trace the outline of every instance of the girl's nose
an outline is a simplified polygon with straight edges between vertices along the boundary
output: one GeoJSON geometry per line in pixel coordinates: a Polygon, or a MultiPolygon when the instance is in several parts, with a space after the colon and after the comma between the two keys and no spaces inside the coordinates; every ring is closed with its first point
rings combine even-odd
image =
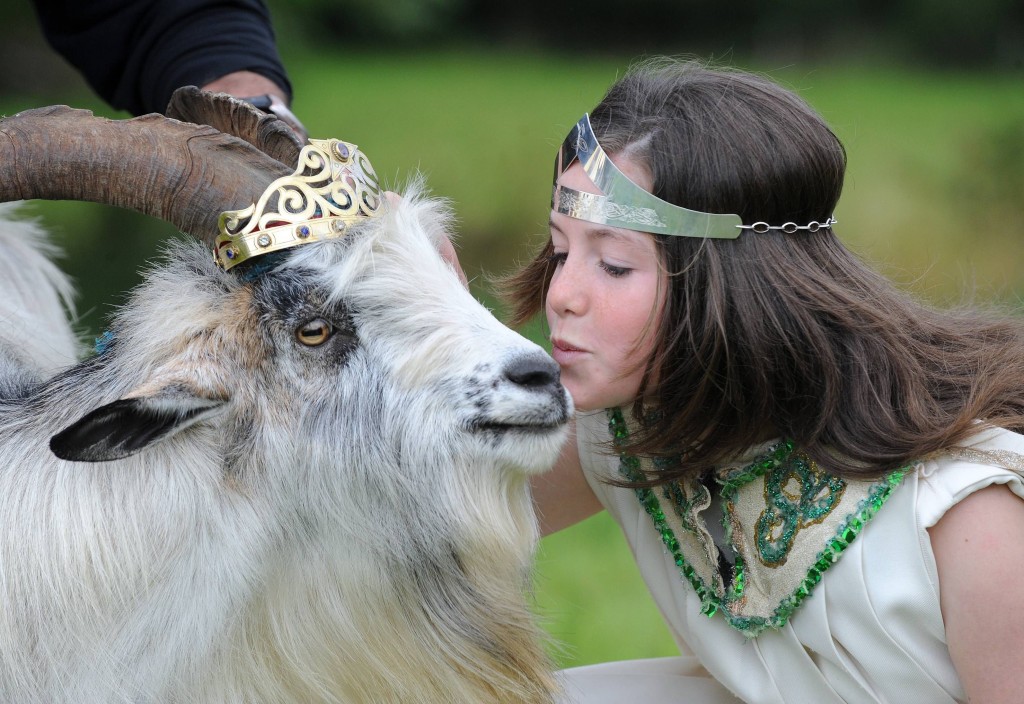
{"type": "Polygon", "coordinates": [[[584,312],[586,297],[582,279],[575,263],[571,258],[567,258],[555,272],[550,283],[547,296],[547,303],[553,312],[560,314],[580,314],[584,312]]]}

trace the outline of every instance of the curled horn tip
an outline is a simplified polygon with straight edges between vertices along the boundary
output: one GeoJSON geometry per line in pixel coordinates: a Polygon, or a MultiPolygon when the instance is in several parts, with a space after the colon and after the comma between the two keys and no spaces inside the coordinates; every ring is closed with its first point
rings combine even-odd
{"type": "Polygon", "coordinates": [[[194,86],[186,86],[176,90],[172,95],[166,111],[166,116],[185,122],[210,126],[221,132],[238,137],[290,168],[295,168],[303,143],[293,130],[282,120],[274,115],[265,113],[249,103],[224,93],[215,93],[202,90],[194,86]]]}

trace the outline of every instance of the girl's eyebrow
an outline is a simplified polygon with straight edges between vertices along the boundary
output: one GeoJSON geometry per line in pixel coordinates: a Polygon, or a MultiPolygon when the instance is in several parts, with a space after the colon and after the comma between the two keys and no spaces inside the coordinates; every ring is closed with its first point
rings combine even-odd
{"type": "MultiPolygon", "coordinates": [[[[591,228],[585,231],[588,238],[595,239],[615,239],[627,244],[635,244],[635,242],[623,232],[607,228],[591,228]]],[[[564,234],[563,230],[556,224],[553,218],[549,218],[549,228],[557,231],[562,234],[564,234]]]]}
{"type": "Polygon", "coordinates": [[[635,236],[636,232],[621,230],[616,228],[600,227],[594,227],[586,230],[585,234],[590,241],[610,241],[629,249],[636,249],[641,248],[643,244],[641,240],[635,236]]]}
{"type": "Polygon", "coordinates": [[[588,229],[586,233],[589,238],[596,239],[614,239],[629,244],[634,244],[633,239],[629,237],[622,232],[606,228],[598,228],[594,229],[588,229]]]}

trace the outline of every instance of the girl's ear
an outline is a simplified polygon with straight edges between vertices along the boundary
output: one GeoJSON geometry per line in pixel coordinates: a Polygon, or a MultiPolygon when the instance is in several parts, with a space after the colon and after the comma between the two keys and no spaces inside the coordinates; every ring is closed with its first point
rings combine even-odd
{"type": "Polygon", "coordinates": [[[148,395],[126,397],[97,408],[52,437],[50,441],[51,451],[61,459],[85,462],[111,461],[128,457],[154,443],[170,437],[193,424],[214,414],[227,400],[206,397],[187,384],[175,383],[163,387],[148,395]]]}

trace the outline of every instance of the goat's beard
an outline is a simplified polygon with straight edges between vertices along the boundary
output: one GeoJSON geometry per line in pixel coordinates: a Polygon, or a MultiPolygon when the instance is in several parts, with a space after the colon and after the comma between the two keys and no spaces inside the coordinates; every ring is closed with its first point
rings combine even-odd
{"type": "MultiPolygon", "coordinates": [[[[345,692],[351,702],[378,701],[548,702],[553,690],[552,667],[542,647],[544,638],[527,606],[531,560],[537,539],[537,527],[523,471],[494,463],[492,449],[484,453],[454,452],[444,433],[415,444],[411,430],[396,434],[410,442],[389,447],[378,445],[341,457],[311,451],[309,469],[298,474],[313,477],[329,463],[332,471],[343,474],[346,480],[327,482],[315,492],[309,492],[290,523],[305,534],[298,551],[290,539],[290,552],[276,556],[264,603],[274,636],[265,656],[278,663],[302,663],[328,691],[345,692]],[[400,689],[416,681],[416,692],[400,689]],[[443,473],[435,475],[426,469],[442,467],[443,473]]],[[[310,683],[292,673],[298,692],[313,698],[319,696],[310,683]]],[[[265,629],[256,613],[252,628],[265,629]]]]}

